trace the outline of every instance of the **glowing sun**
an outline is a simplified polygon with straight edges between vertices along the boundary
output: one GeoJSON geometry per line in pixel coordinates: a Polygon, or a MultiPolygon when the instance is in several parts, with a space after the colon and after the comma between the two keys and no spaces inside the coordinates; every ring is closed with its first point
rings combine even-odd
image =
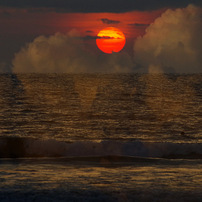
{"type": "Polygon", "coordinates": [[[97,35],[96,43],[99,49],[105,53],[106,53],[110,54],[114,52],[118,52],[122,50],[125,44],[126,39],[122,31],[114,27],[108,27],[100,31],[97,35]]]}

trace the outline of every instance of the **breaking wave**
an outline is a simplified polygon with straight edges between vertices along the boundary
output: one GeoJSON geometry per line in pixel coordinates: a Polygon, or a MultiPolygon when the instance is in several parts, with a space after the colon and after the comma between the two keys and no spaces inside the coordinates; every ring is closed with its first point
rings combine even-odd
{"type": "Polygon", "coordinates": [[[88,141],[79,141],[71,143],[66,142],[62,142],[54,140],[45,140],[29,138],[7,137],[0,137],[0,158],[13,158],[36,157],[66,157],[79,158],[84,157],[90,159],[90,157],[95,159],[100,156],[113,156],[113,160],[117,160],[116,156],[117,157],[128,158],[132,158],[136,157],[141,158],[158,158],[181,159],[202,159],[202,143],[187,143],[149,142],[133,141],[135,142],[107,141],[102,141],[98,142],[88,141]]]}

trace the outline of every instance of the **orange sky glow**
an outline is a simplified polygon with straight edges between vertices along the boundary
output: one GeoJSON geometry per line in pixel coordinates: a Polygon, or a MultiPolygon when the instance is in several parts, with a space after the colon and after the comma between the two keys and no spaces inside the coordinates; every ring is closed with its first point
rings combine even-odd
{"type": "Polygon", "coordinates": [[[69,30],[70,29],[75,29],[79,31],[82,35],[86,35],[86,31],[90,31],[90,35],[97,35],[97,33],[105,27],[114,26],[121,30],[127,38],[134,38],[140,35],[144,34],[145,28],[151,23],[158,17],[159,17],[164,10],[156,10],[158,11],[146,12],[136,12],[138,11],[116,14],[118,13],[86,13],[88,14],[79,13],[57,14],[54,19],[53,17],[52,19],[55,26],[64,31],[64,32],[69,30]],[[109,19],[115,21],[120,23],[116,23],[106,24],[101,21],[101,19],[109,19]],[[139,24],[141,26],[135,26],[135,24],[139,24]]]}

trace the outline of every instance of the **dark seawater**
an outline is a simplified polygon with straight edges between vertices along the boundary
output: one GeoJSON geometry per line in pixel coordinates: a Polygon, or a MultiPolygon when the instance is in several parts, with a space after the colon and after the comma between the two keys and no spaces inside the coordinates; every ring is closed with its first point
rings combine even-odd
{"type": "Polygon", "coordinates": [[[189,75],[139,74],[11,74],[0,74],[0,81],[0,201],[201,201],[202,195],[202,74],[189,75]]]}

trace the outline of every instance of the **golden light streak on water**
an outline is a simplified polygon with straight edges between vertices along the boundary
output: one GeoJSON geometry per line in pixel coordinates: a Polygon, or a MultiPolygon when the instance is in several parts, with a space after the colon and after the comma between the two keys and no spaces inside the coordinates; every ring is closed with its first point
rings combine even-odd
{"type": "Polygon", "coordinates": [[[81,76],[79,77],[74,77],[74,81],[75,89],[76,93],[78,93],[80,99],[80,103],[81,105],[82,111],[89,111],[92,105],[97,93],[98,87],[100,85],[101,81],[99,78],[100,77],[91,77],[87,79],[81,76]]]}

